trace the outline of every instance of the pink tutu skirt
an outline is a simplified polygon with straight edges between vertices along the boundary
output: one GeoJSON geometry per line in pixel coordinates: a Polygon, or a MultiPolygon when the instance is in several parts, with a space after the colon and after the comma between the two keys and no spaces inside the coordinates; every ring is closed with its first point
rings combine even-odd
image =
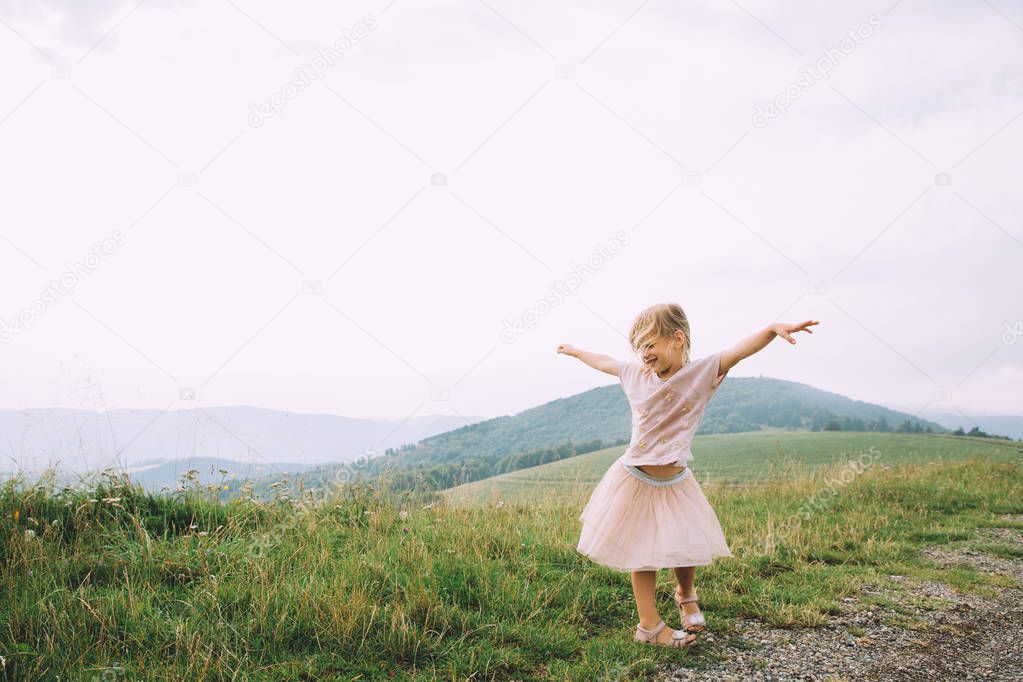
{"type": "Polygon", "coordinates": [[[595,488],[579,517],[583,524],[577,550],[599,564],[621,571],[655,570],[660,568],[708,565],[716,558],[733,556],[728,546],[716,515],[695,478],[688,468],[672,479],[658,479],[626,465],[619,459],[614,462],[595,488]]]}

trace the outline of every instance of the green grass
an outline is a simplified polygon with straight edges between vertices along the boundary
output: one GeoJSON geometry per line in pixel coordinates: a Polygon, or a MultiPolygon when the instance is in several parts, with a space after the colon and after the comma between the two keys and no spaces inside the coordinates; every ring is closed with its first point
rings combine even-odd
{"type": "MultiPolygon", "coordinates": [[[[158,499],[111,481],[108,487],[88,493],[7,486],[0,488],[0,585],[6,598],[0,604],[0,679],[322,680],[425,679],[563,680],[646,679],[665,661],[700,667],[714,659],[713,648],[685,653],[638,646],[630,640],[637,619],[628,576],[597,566],[575,551],[583,496],[544,504],[506,504],[477,507],[382,498],[370,489],[350,487],[323,505],[280,500],[267,505],[242,498],[223,505],[213,501],[216,490],[194,489],[172,500],[158,499]]],[[[756,486],[704,485],[735,555],[697,572],[701,603],[712,629],[726,634],[740,615],[794,628],[820,624],[864,583],[884,583],[890,573],[946,582],[963,591],[1011,582],[964,567],[947,570],[917,556],[923,546],[970,543],[974,529],[1012,525],[998,515],[1023,513],[1023,472],[1018,464],[978,457],[943,465],[878,463],[844,478],[849,466],[819,466],[795,478],[785,475],[756,486]]],[[[670,598],[670,571],[659,578],[659,602],[668,624],[678,622],[670,598]]]]}
{"type": "MultiPolygon", "coordinates": [[[[892,465],[907,463],[960,461],[975,456],[1018,462],[1023,461],[1023,443],[998,439],[967,438],[924,434],[837,432],[794,432],[778,431],[696,436],[692,448],[695,457],[690,466],[702,485],[709,482],[744,485],[785,476],[795,477],[819,467],[862,459],[892,465]],[[877,458],[870,457],[873,448],[878,454],[877,458]]],[[[548,464],[512,472],[452,488],[444,492],[450,501],[467,504],[483,504],[496,501],[545,502],[552,498],[571,499],[591,489],[624,450],[626,446],[618,446],[548,464]]]]}

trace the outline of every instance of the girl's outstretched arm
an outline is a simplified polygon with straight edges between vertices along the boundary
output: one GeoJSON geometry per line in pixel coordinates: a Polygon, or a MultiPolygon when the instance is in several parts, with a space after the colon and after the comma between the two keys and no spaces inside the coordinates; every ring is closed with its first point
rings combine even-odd
{"type": "Polygon", "coordinates": [[[798,324],[780,323],[771,324],[739,342],[733,347],[721,352],[719,375],[723,374],[741,360],[752,355],[767,346],[776,336],[780,336],[793,344],[797,343],[791,334],[799,331],[814,332],[808,327],[819,324],[819,321],[809,320],[798,324]]]}
{"type": "Polygon", "coordinates": [[[617,377],[618,375],[621,362],[607,355],[580,350],[568,344],[563,344],[558,346],[557,353],[564,354],[578,358],[586,364],[594,368],[617,377]]]}

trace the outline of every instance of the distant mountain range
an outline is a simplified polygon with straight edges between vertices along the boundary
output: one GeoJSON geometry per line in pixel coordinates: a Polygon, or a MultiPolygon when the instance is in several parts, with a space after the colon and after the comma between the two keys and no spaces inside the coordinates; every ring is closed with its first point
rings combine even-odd
{"type": "Polygon", "coordinates": [[[222,461],[229,470],[240,470],[242,465],[255,476],[259,466],[280,471],[295,470],[317,464],[350,461],[365,452],[382,455],[388,448],[397,447],[467,424],[465,419],[451,415],[430,415],[401,420],[356,419],[333,415],[286,412],[246,406],[169,411],[147,410],[112,410],[104,412],[57,408],[0,411],[0,471],[37,471],[52,465],[67,473],[79,473],[111,467],[131,471],[149,470],[148,478],[160,478],[157,474],[163,464],[176,471],[188,471],[193,462],[222,461]]]}
{"type": "Polygon", "coordinates": [[[952,412],[941,412],[929,410],[925,412],[926,416],[951,430],[961,428],[967,432],[976,426],[981,430],[989,434],[1005,436],[1016,439],[1023,439],[1023,416],[1003,415],[968,415],[952,412]]]}
{"type": "MultiPolygon", "coordinates": [[[[333,415],[284,412],[247,406],[200,408],[180,411],[116,410],[101,413],[69,409],[0,410],[0,471],[36,471],[57,463],[69,481],[87,472],[110,468],[126,472],[150,490],[176,487],[191,468],[202,482],[224,484],[234,492],[244,480],[255,479],[262,490],[272,482],[300,474],[307,488],[349,478],[347,469],[373,476],[393,466],[406,483],[425,476],[431,487],[442,488],[612,445],[627,443],[631,429],[631,410],[617,382],[549,402],[512,415],[489,419],[434,415],[400,421],[347,418],[333,415]],[[363,453],[370,457],[368,464],[348,465],[363,453]]],[[[1023,417],[965,419],[962,415],[940,414],[934,422],[891,408],[852,399],[800,383],[762,377],[735,377],[725,380],[706,412],[699,431],[703,434],[776,430],[931,431],[940,433],[961,426],[967,431],[976,424],[990,434],[1023,437],[1023,417]]]]}

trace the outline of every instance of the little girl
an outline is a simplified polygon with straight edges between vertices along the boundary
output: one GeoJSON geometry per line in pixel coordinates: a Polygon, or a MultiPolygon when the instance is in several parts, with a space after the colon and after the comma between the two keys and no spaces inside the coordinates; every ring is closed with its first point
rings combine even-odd
{"type": "Polygon", "coordinates": [[[731,367],[765,347],[777,335],[795,345],[794,332],[807,330],[819,321],[769,325],[727,350],[690,361],[691,335],[687,318],[679,304],[656,304],[639,313],[631,328],[628,341],[643,362],[622,361],[562,344],[556,352],[574,356],[596,369],[618,376],[632,411],[631,444],[602,477],[579,516],[583,524],[577,550],[598,563],[620,571],[630,571],[640,621],[634,637],[635,641],[674,647],[695,645],[697,632],[704,629],[706,622],[698,608],[694,582],[696,565],[709,565],[714,558],[732,556],[716,515],[686,463],[694,458],[689,446],[707,405],[731,367]],[[683,631],[667,629],[655,606],[656,570],[672,567],[678,584],[674,595],[682,620],[683,631]]]}

